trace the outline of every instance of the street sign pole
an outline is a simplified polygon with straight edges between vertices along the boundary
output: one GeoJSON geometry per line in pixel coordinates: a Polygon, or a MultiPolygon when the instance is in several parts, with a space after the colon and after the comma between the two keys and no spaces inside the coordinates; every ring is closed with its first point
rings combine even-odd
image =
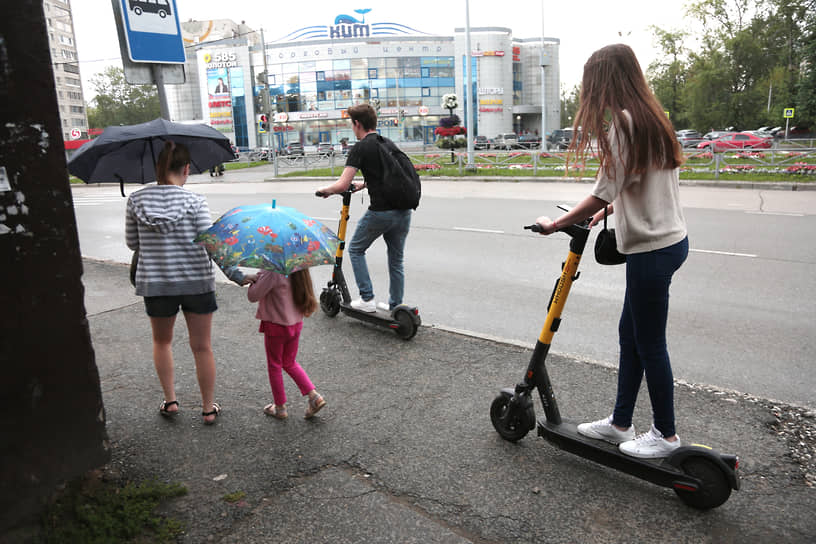
{"type": "Polygon", "coordinates": [[[164,86],[166,82],[166,70],[170,69],[171,83],[185,83],[183,67],[186,58],[175,0],[167,0],[166,8],[154,13],[139,9],[131,11],[127,0],[111,0],[120,41],[123,65],[128,83],[137,84],[127,76],[130,67],[138,79],[148,79],[148,81],[139,81],[138,84],[156,84],[162,118],[170,120],[169,106],[164,86]]]}

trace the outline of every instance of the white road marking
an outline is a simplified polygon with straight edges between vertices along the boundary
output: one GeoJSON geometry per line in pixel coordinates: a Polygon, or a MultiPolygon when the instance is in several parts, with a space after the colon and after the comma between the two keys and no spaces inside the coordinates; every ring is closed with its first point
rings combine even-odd
{"type": "Polygon", "coordinates": [[[745,213],[749,214],[762,215],[778,216],[797,217],[804,217],[805,214],[799,213],[774,212],[766,212],[746,211],[745,213]]]}
{"type": "Polygon", "coordinates": [[[483,229],[463,227],[453,227],[453,230],[472,232],[487,233],[504,234],[504,231],[498,230],[483,229]]]}
{"type": "Polygon", "coordinates": [[[712,250],[694,249],[690,249],[690,251],[695,252],[720,255],[733,256],[753,258],[759,257],[754,254],[750,254],[731,252],[718,251],[712,250]]]}

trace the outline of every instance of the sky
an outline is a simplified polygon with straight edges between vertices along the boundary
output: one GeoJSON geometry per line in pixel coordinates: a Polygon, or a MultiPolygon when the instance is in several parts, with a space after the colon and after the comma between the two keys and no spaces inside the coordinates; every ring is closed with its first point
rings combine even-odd
{"type": "MultiPolygon", "coordinates": [[[[569,91],[580,82],[584,62],[595,50],[612,43],[626,43],[633,47],[644,70],[657,56],[649,26],[653,25],[666,30],[687,29],[689,22],[684,18],[685,0],[517,0],[505,3],[500,0],[413,0],[406,2],[395,0],[359,0],[352,2],[340,0],[309,0],[305,2],[281,0],[175,0],[180,20],[231,19],[236,22],[244,21],[255,30],[263,29],[268,43],[304,26],[332,24],[336,15],[345,14],[356,16],[354,9],[369,8],[367,22],[397,22],[430,34],[452,36],[455,28],[466,26],[466,6],[469,2],[470,28],[490,26],[510,28],[515,38],[551,37],[560,39],[561,89],[569,91]]],[[[80,69],[86,101],[93,97],[92,77],[110,65],[122,67],[117,36],[110,0],[71,0],[80,69]]]]}

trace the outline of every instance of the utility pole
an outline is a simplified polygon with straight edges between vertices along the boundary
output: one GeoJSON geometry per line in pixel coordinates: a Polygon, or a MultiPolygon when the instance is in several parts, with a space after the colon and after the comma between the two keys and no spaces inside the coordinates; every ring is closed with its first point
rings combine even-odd
{"type": "Polygon", "coordinates": [[[544,0],[542,0],[541,5],[542,30],[541,49],[540,53],[541,75],[541,135],[540,133],[541,142],[540,147],[542,151],[546,150],[547,142],[546,137],[547,139],[546,88],[546,61],[545,44],[544,21],[544,0]]]}
{"type": "Polygon", "coordinates": [[[466,166],[469,170],[474,168],[473,157],[473,127],[475,123],[475,116],[476,106],[473,99],[472,84],[472,67],[470,27],[469,14],[469,0],[466,0],[466,84],[465,89],[466,95],[466,99],[465,103],[468,107],[465,117],[465,121],[467,148],[467,162],[466,166]]]}
{"type": "Polygon", "coordinates": [[[272,121],[270,109],[270,100],[269,79],[267,59],[263,28],[260,29],[261,35],[262,50],[264,69],[264,79],[265,93],[263,103],[264,111],[267,121],[267,148],[270,150],[266,158],[270,159],[272,154],[272,121]]]}

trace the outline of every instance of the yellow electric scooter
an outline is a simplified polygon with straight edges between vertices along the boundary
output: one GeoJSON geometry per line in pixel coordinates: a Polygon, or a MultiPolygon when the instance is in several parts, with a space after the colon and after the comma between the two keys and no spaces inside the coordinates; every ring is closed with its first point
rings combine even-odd
{"type": "MultiPolygon", "coordinates": [[[[737,456],[720,453],[707,446],[696,444],[680,447],[665,459],[641,459],[622,454],[615,445],[578,434],[576,424],[562,420],[546,368],[546,358],[553,338],[561,323],[561,316],[573,282],[579,278],[578,266],[589,236],[589,219],[581,223],[558,229],[571,237],[569,253],[550,298],[546,319],[523,379],[516,387],[503,389],[491,404],[490,415],[493,426],[503,439],[514,442],[521,439],[537,425],[533,405],[533,393],[537,388],[545,416],[537,422],[538,434],[561,449],[661,486],[672,488],[685,504],[705,511],[723,504],[740,485],[737,456]]],[[[540,232],[540,227],[535,224],[523,228],[540,232]]],[[[562,210],[569,211],[567,207],[559,206],[562,210]]]]}

